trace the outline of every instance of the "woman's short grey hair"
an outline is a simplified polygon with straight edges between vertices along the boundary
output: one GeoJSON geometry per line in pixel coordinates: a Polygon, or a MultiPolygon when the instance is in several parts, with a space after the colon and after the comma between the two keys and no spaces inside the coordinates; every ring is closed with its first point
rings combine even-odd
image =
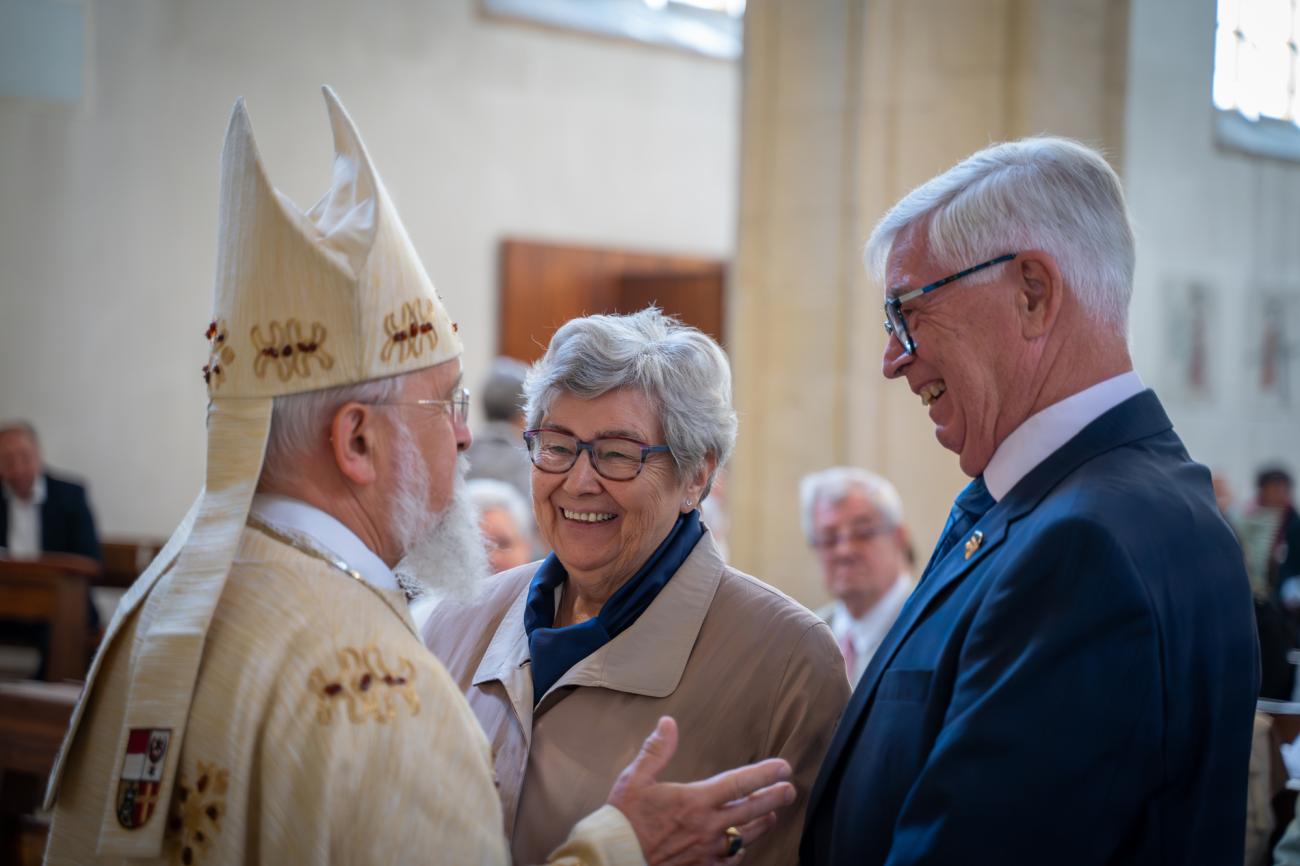
{"type": "MultiPolygon", "coordinates": [[[[556,332],[543,358],[534,365],[525,383],[527,426],[538,427],[554,398],[564,391],[589,400],[621,387],[635,388],[648,396],[656,408],[680,477],[687,477],[700,469],[709,454],[715,456],[720,469],[733,452],[738,420],[732,405],[732,386],[729,360],[719,345],[708,336],[651,307],[631,315],[596,315],[570,320],[556,332]]],[[[713,479],[711,474],[700,497],[706,497],[713,479]]]]}
{"type": "MultiPolygon", "coordinates": [[[[929,253],[954,272],[1007,253],[1033,249],[1045,250],[1056,259],[1065,283],[1095,320],[1125,334],[1135,260],[1135,243],[1120,179],[1099,152],[1072,140],[1053,137],[1036,137],[992,146],[975,154],[908,193],[878,222],[867,244],[866,265],[878,281],[884,280],[887,259],[899,231],[928,217],[926,241],[929,253]]],[[[973,284],[994,280],[1005,265],[964,278],[973,284]]]]}
{"type": "Polygon", "coordinates": [[[836,466],[806,475],[800,481],[800,503],[803,528],[806,538],[811,542],[814,534],[813,515],[818,505],[822,503],[833,505],[837,504],[854,492],[860,493],[873,505],[890,528],[901,527],[903,520],[903,508],[901,499],[894,485],[881,476],[861,468],[849,466],[836,466]]]}
{"type": "Polygon", "coordinates": [[[295,460],[327,437],[332,418],[339,408],[348,402],[379,403],[397,399],[400,394],[405,374],[355,384],[274,397],[271,424],[261,478],[274,482],[293,474],[295,460]]]}
{"type": "Polygon", "coordinates": [[[534,523],[532,509],[524,497],[512,484],[495,479],[479,478],[466,481],[466,491],[470,502],[476,509],[480,517],[489,510],[497,509],[505,512],[515,524],[518,531],[526,538],[531,538],[534,523]]]}

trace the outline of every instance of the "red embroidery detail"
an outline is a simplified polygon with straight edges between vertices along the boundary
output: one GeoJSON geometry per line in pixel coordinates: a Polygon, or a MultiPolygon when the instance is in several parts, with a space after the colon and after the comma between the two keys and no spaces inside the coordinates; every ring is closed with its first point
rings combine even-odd
{"type": "Polygon", "coordinates": [[[337,683],[332,683],[325,686],[323,690],[326,695],[332,697],[340,692],[343,688],[341,684],[337,683]]]}
{"type": "Polygon", "coordinates": [[[359,687],[361,691],[368,691],[372,682],[372,678],[371,674],[367,673],[360,678],[359,687]]]}

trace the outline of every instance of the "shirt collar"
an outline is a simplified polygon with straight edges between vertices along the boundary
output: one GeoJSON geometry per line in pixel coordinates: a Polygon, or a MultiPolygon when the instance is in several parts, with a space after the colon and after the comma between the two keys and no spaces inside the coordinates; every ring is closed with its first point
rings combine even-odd
{"type": "Polygon", "coordinates": [[[341,522],[324,511],[299,500],[275,494],[258,493],[253,497],[251,515],[276,530],[287,535],[302,537],[344,562],[370,585],[381,590],[399,590],[399,585],[392,571],[360,538],[341,522]]]}
{"type": "Polygon", "coordinates": [[[1029,417],[998,446],[983,474],[988,489],[995,501],[1003,499],[1022,478],[1101,415],[1144,390],[1145,386],[1136,372],[1130,371],[1105,380],[1070,396],[1029,417]]]}
{"type": "Polygon", "coordinates": [[[40,506],[45,502],[47,494],[47,486],[44,474],[40,473],[36,476],[33,486],[32,495],[29,500],[22,500],[9,486],[7,482],[3,482],[5,498],[16,504],[26,506],[40,506]]]}
{"type": "Polygon", "coordinates": [[[861,618],[854,618],[842,601],[836,601],[831,616],[831,629],[837,639],[842,639],[845,634],[851,635],[859,642],[866,640],[880,633],[892,623],[895,616],[912,589],[911,575],[904,573],[899,575],[895,582],[861,618]]]}

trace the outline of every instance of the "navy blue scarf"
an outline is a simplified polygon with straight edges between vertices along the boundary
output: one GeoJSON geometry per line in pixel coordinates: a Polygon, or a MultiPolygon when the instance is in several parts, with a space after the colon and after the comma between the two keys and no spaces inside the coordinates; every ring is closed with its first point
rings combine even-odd
{"type": "Polygon", "coordinates": [[[698,510],[693,510],[678,519],[672,530],[639,570],[608,599],[597,616],[585,622],[560,628],[553,627],[555,610],[555,590],[568,579],[567,571],[552,552],[542,563],[531,582],[524,614],[524,625],[529,641],[534,700],[534,705],[565,672],[632,625],[649,606],[691,553],[704,533],[698,510]]]}

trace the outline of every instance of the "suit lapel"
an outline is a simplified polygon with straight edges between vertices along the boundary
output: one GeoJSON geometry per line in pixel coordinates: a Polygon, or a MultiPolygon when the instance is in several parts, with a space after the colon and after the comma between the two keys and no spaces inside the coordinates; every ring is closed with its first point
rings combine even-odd
{"type": "Polygon", "coordinates": [[[961,580],[1004,541],[1015,522],[1034,508],[1051,490],[1083,464],[1108,451],[1171,429],[1172,425],[1153,391],[1146,390],[1104,413],[1036,467],[972,528],[984,532],[983,541],[967,560],[964,543],[959,541],[938,563],[928,564],[922,579],[864,673],[838,726],[810,796],[807,814],[810,822],[849,742],[857,736],[857,728],[872,703],[879,682],[897,652],[937,597],[961,580]]]}
{"type": "Polygon", "coordinates": [[[863,674],[837,727],[820,772],[810,795],[808,814],[812,814],[847,744],[855,735],[858,724],[872,701],[881,678],[898,651],[934,601],[959,582],[986,556],[1000,546],[1006,536],[1008,527],[1008,511],[999,504],[989,511],[971,530],[983,532],[983,540],[967,559],[963,542],[958,542],[934,567],[927,567],[925,575],[911,595],[863,674]]]}

